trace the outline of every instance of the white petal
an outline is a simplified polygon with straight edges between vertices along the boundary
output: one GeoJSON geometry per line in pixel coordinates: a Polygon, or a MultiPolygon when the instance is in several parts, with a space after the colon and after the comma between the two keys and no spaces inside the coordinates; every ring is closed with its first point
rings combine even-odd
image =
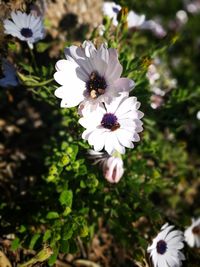
{"type": "Polygon", "coordinates": [[[109,83],[112,84],[116,79],[120,78],[122,71],[123,70],[121,65],[118,59],[117,49],[110,48],[108,49],[109,57],[107,68],[105,74],[105,76],[109,83]]]}
{"type": "Polygon", "coordinates": [[[118,129],[116,132],[116,135],[121,145],[125,147],[131,148],[135,147],[134,146],[132,142],[131,139],[127,138],[129,137],[129,132],[118,129]]]}
{"type": "Polygon", "coordinates": [[[101,151],[103,148],[105,143],[105,139],[106,135],[103,133],[105,133],[105,129],[96,129],[96,130],[92,132],[88,138],[88,142],[89,144],[94,146],[94,150],[97,151],[101,151]]]}
{"type": "Polygon", "coordinates": [[[79,87],[74,87],[72,90],[72,87],[68,86],[62,86],[58,88],[57,88],[54,94],[59,98],[62,98],[61,105],[61,107],[73,107],[78,105],[84,98],[83,93],[82,95],[80,90],[79,92],[79,87]]]}
{"type": "Polygon", "coordinates": [[[17,11],[16,14],[13,10],[11,13],[11,17],[13,21],[17,27],[19,29],[23,28],[25,24],[24,23],[24,16],[22,12],[21,11],[17,11]]]}
{"type": "Polygon", "coordinates": [[[75,62],[81,67],[82,71],[84,71],[85,75],[88,76],[90,75],[93,70],[94,72],[93,66],[92,66],[90,61],[86,56],[83,48],[81,47],[73,46],[68,47],[70,48],[65,48],[65,55],[68,60],[75,62]]]}
{"type": "Polygon", "coordinates": [[[175,238],[176,237],[180,237],[182,241],[183,239],[183,233],[182,232],[178,230],[173,230],[175,231],[171,231],[166,237],[165,241],[169,242],[170,240],[175,238]]]}
{"type": "Polygon", "coordinates": [[[124,97],[119,106],[115,114],[116,114],[116,116],[120,118],[122,114],[126,114],[128,112],[132,110],[132,108],[136,102],[137,98],[136,100],[136,97],[124,97]]]}

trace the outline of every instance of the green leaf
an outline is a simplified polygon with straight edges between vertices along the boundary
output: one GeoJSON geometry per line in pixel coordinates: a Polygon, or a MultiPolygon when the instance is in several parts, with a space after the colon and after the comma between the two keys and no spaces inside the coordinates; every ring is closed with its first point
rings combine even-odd
{"type": "Polygon", "coordinates": [[[50,41],[49,43],[42,42],[39,42],[38,44],[37,42],[36,49],[38,53],[42,53],[48,49],[51,45],[50,41]]]}
{"type": "Polygon", "coordinates": [[[64,240],[68,240],[72,237],[73,233],[73,230],[71,225],[65,225],[62,230],[62,239],[64,240]]]}
{"type": "Polygon", "coordinates": [[[26,227],[23,225],[21,225],[19,229],[20,234],[21,233],[24,233],[26,231],[26,227]]]}
{"type": "Polygon", "coordinates": [[[35,233],[31,239],[29,247],[30,249],[34,249],[34,247],[37,241],[40,237],[40,235],[41,234],[37,233],[36,234],[35,233]]]}
{"type": "Polygon", "coordinates": [[[66,217],[71,213],[71,208],[67,207],[66,207],[63,213],[63,216],[66,217]]]}
{"type": "Polygon", "coordinates": [[[61,245],[60,249],[62,253],[68,253],[69,251],[69,245],[68,241],[64,240],[61,240],[61,245]]]}
{"type": "Polygon", "coordinates": [[[73,206],[72,205],[73,196],[73,192],[70,190],[64,190],[60,195],[59,200],[61,204],[61,205],[65,205],[69,207],[73,206]]]}
{"type": "Polygon", "coordinates": [[[11,250],[15,251],[16,250],[19,248],[20,244],[20,239],[17,237],[12,241],[11,246],[11,250]]]}
{"type": "Polygon", "coordinates": [[[53,256],[52,254],[48,261],[48,264],[51,266],[56,262],[59,251],[59,250],[58,248],[54,249],[53,256]]]}
{"type": "Polygon", "coordinates": [[[46,242],[51,236],[51,230],[48,229],[45,233],[43,237],[43,241],[46,242]]]}
{"type": "Polygon", "coordinates": [[[46,217],[48,219],[55,219],[59,218],[59,214],[57,212],[53,211],[50,212],[49,211],[46,217]]]}

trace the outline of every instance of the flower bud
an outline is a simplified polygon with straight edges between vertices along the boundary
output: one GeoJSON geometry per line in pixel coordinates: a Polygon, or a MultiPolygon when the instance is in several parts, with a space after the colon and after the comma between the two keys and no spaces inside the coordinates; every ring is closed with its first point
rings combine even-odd
{"type": "Polygon", "coordinates": [[[118,157],[116,157],[110,156],[107,161],[103,163],[103,172],[106,179],[108,181],[111,183],[118,183],[120,180],[124,172],[123,163],[122,159],[118,157]]]}

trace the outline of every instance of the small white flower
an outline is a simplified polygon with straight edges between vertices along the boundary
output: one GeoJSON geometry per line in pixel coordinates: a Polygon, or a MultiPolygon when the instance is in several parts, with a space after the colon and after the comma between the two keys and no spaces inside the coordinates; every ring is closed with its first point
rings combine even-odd
{"type": "Polygon", "coordinates": [[[185,240],[190,247],[195,247],[200,248],[200,218],[199,218],[196,220],[192,219],[192,223],[191,226],[190,226],[186,229],[184,233],[185,239],[185,240]]]}
{"type": "Polygon", "coordinates": [[[112,19],[112,22],[115,27],[116,26],[118,25],[118,22],[117,18],[118,14],[121,9],[121,6],[116,4],[117,3],[111,2],[104,2],[103,5],[103,13],[104,15],[110,17],[108,18],[112,19]]]}
{"type": "Polygon", "coordinates": [[[166,32],[164,28],[158,23],[153,20],[148,20],[146,21],[142,24],[140,28],[145,30],[149,30],[152,31],[152,32],[156,37],[161,38],[165,37],[167,33],[166,32]]]}
{"type": "Polygon", "coordinates": [[[155,267],[178,267],[182,265],[182,260],[186,260],[183,254],[180,250],[184,247],[184,237],[182,231],[176,230],[171,230],[175,227],[174,226],[170,226],[167,222],[161,229],[162,230],[153,240],[153,241],[152,245],[148,247],[147,251],[149,252],[153,262],[154,266],[155,267]]]}
{"type": "Polygon", "coordinates": [[[200,4],[199,0],[196,0],[192,1],[185,1],[185,6],[187,11],[192,14],[196,14],[196,13],[200,12],[200,4]]]}
{"type": "Polygon", "coordinates": [[[100,24],[97,29],[100,36],[103,36],[105,32],[105,26],[102,24],[100,24]]]}
{"type": "Polygon", "coordinates": [[[177,10],[176,17],[180,25],[182,25],[186,24],[188,20],[188,16],[186,12],[183,10],[179,10],[178,12],[177,10]]]}
{"type": "Polygon", "coordinates": [[[110,48],[108,49],[105,44],[101,44],[100,48],[96,49],[93,43],[89,41],[85,41],[81,47],[75,46],[71,46],[65,49],[65,55],[67,59],[59,60],[56,65],[57,72],[54,74],[54,78],[61,86],[54,92],[57,97],[62,99],[61,103],[61,107],[73,107],[78,105],[81,103],[85,109],[95,110],[99,103],[103,102],[108,103],[112,102],[113,98],[118,97],[122,92],[126,92],[128,94],[134,85],[133,81],[127,78],[120,78],[122,71],[122,67],[118,59],[118,55],[116,49],[110,48]]]}
{"type": "Polygon", "coordinates": [[[125,147],[132,148],[134,147],[133,142],[138,142],[140,139],[138,133],[143,130],[142,125],[143,124],[140,119],[142,118],[144,114],[138,110],[141,104],[138,102],[136,97],[128,97],[123,95],[120,97],[116,98],[109,104],[104,103],[99,105],[92,113],[86,110],[82,113],[83,117],[79,119],[79,123],[86,129],[83,133],[82,136],[83,139],[88,140],[88,143],[93,146],[95,151],[101,151],[104,147],[108,154],[112,155],[116,151],[122,154],[126,153],[125,152],[125,147]]]}
{"type": "Polygon", "coordinates": [[[20,12],[22,11],[18,11],[16,12],[12,11],[11,14],[12,21],[8,19],[4,20],[4,23],[5,33],[10,34],[13,36],[18,38],[23,41],[26,41],[31,49],[33,48],[33,43],[37,42],[38,40],[43,39],[45,34],[43,24],[42,18],[39,16],[35,16],[32,14],[28,14],[20,12]]]}
{"type": "Polygon", "coordinates": [[[94,160],[94,164],[98,164],[102,167],[104,176],[107,181],[111,183],[118,183],[122,177],[124,172],[123,161],[118,153],[115,153],[111,156],[105,152],[97,152],[93,150],[89,150],[90,158],[94,160]]]}
{"type": "Polygon", "coordinates": [[[2,87],[17,86],[19,84],[18,80],[16,76],[16,72],[14,67],[10,62],[5,59],[3,59],[2,62],[2,68],[3,78],[0,79],[0,86],[2,87]]]}
{"type": "Polygon", "coordinates": [[[148,78],[150,85],[153,85],[155,82],[156,81],[160,78],[160,74],[159,74],[155,64],[150,64],[147,71],[146,77],[148,78]]]}
{"type": "Polygon", "coordinates": [[[196,115],[197,119],[200,120],[200,111],[198,111],[196,115]]]}
{"type": "Polygon", "coordinates": [[[128,13],[127,20],[128,28],[138,28],[144,23],[145,19],[145,15],[139,15],[134,12],[135,11],[131,11],[128,13]]]}

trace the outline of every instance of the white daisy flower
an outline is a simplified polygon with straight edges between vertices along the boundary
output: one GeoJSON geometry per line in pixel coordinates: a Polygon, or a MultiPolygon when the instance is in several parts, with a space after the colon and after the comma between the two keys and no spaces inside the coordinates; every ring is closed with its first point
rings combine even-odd
{"type": "Polygon", "coordinates": [[[19,84],[18,80],[16,76],[16,72],[14,67],[10,62],[5,59],[2,59],[2,72],[3,76],[0,80],[0,86],[2,87],[17,86],[19,84]]]}
{"type": "Polygon", "coordinates": [[[144,23],[145,19],[145,15],[139,15],[134,12],[135,11],[131,11],[128,13],[127,20],[128,28],[138,28],[144,23]]]}
{"type": "Polygon", "coordinates": [[[111,157],[108,153],[104,152],[97,152],[93,150],[89,150],[89,152],[90,158],[94,160],[94,164],[98,164],[102,167],[104,176],[107,181],[111,183],[118,183],[122,177],[124,172],[123,161],[118,153],[114,153],[111,157]]]}
{"type": "Polygon", "coordinates": [[[120,97],[116,98],[109,104],[104,103],[99,105],[93,112],[86,111],[82,112],[83,117],[79,119],[79,123],[86,129],[83,133],[82,136],[83,139],[88,140],[88,143],[93,146],[95,151],[101,151],[104,147],[108,154],[112,155],[116,151],[122,154],[126,153],[125,152],[125,147],[132,148],[134,147],[133,142],[138,142],[140,139],[138,133],[143,130],[142,125],[143,124],[140,119],[142,118],[144,114],[138,110],[141,104],[138,102],[136,97],[128,97],[123,95],[120,97]]]}
{"type": "Polygon", "coordinates": [[[147,251],[149,252],[153,262],[154,266],[155,267],[178,267],[182,265],[182,260],[186,260],[184,254],[180,251],[184,246],[184,237],[182,231],[176,230],[171,230],[175,227],[174,226],[170,226],[167,222],[166,224],[162,226],[161,230],[162,230],[153,240],[153,241],[152,245],[148,247],[147,251]]]}
{"type": "Polygon", "coordinates": [[[84,107],[93,110],[98,106],[98,104],[103,102],[108,103],[112,102],[113,98],[118,97],[123,92],[127,92],[127,95],[134,86],[134,81],[127,78],[120,78],[122,71],[122,67],[118,59],[118,55],[116,49],[110,48],[108,49],[105,44],[101,44],[100,48],[96,49],[93,43],[89,41],[85,41],[81,47],[75,46],[71,46],[65,49],[65,55],[67,59],[59,60],[56,65],[57,72],[54,74],[54,78],[61,86],[54,92],[57,97],[62,99],[61,103],[61,107],[73,107],[82,103],[84,107]]]}
{"type": "Polygon", "coordinates": [[[118,24],[118,22],[117,18],[118,14],[121,9],[121,6],[116,4],[117,3],[111,2],[104,2],[103,5],[103,13],[104,15],[110,17],[108,18],[112,19],[112,24],[115,26],[119,25],[118,24]]]}
{"type": "Polygon", "coordinates": [[[185,239],[185,240],[190,247],[195,247],[200,248],[200,218],[199,218],[196,220],[192,219],[192,223],[191,226],[190,226],[186,229],[184,233],[185,239]]]}
{"type": "Polygon", "coordinates": [[[42,17],[38,16],[34,16],[33,14],[28,14],[20,12],[22,11],[18,11],[16,12],[12,11],[11,14],[12,21],[8,19],[4,20],[4,23],[5,33],[10,34],[13,36],[18,38],[23,41],[26,41],[31,49],[33,48],[33,43],[37,42],[38,40],[43,39],[45,34],[43,24],[42,17]]]}
{"type": "Polygon", "coordinates": [[[156,37],[161,38],[165,37],[167,33],[163,27],[157,22],[153,20],[146,20],[148,21],[143,21],[145,22],[141,25],[141,29],[148,30],[152,31],[152,32],[156,37]]]}

